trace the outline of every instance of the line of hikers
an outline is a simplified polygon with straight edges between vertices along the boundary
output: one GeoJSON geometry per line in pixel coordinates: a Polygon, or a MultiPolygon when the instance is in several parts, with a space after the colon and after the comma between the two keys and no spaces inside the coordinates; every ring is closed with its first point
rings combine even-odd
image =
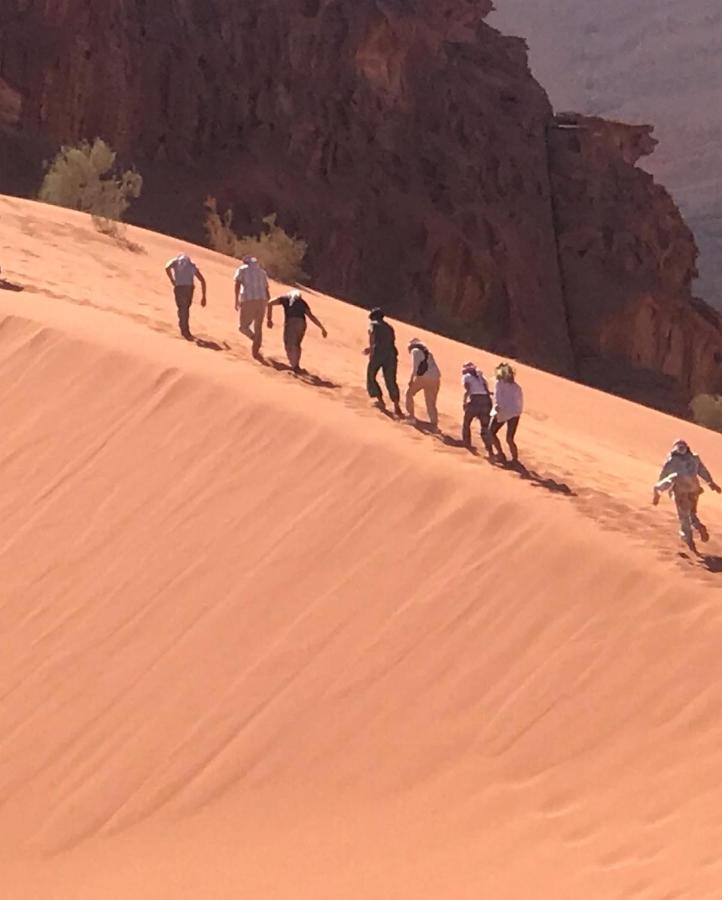
{"type": "MultiPolygon", "coordinates": [[[[305,373],[300,365],[307,318],[327,337],[326,329],[314,315],[300,291],[294,290],[271,301],[268,276],[256,257],[245,257],[234,274],[234,303],[239,316],[239,331],[251,340],[253,357],[260,359],[264,318],[268,327],[273,328],[273,308],[280,305],[285,313],[284,344],[290,367],[296,374],[305,373]]],[[[516,381],[514,369],[507,363],[500,363],[495,369],[495,384],[492,391],[483,373],[473,362],[467,362],[462,368],[463,406],[462,443],[472,450],[471,427],[475,420],[479,422],[480,434],[490,460],[506,462],[499,438],[500,431],[506,424],[506,440],[512,461],[518,462],[518,450],[515,439],[523,407],[523,393],[516,381]]],[[[669,493],[674,499],[680,524],[680,538],[695,554],[694,530],[704,543],[710,539],[708,531],[698,516],[698,502],[703,491],[700,478],[716,493],[722,492],[699,457],[693,453],[685,440],[677,440],[673,446],[654,487],[653,504],[658,505],[662,493],[669,493]]],[[[386,408],[377,376],[381,372],[396,416],[404,418],[398,384],[398,354],[394,329],[386,320],[382,309],[376,308],[369,313],[368,345],[363,352],[368,356],[366,391],[380,409],[386,408]]],[[[441,383],[441,372],[429,348],[420,339],[412,339],[409,344],[411,371],[405,398],[406,411],[409,423],[416,424],[415,396],[423,391],[431,431],[438,431],[437,401],[441,383]]],[[[180,333],[190,341],[190,312],[196,278],[202,289],[201,306],[207,305],[206,283],[202,273],[187,254],[181,253],[166,264],[165,270],[174,290],[180,333]]]]}
{"type": "MultiPolygon", "coordinates": [[[[515,437],[523,410],[523,393],[516,381],[514,369],[507,363],[501,363],[495,368],[496,382],[493,392],[481,371],[470,361],[462,366],[463,410],[462,440],[465,447],[472,449],[471,426],[475,419],[479,421],[481,438],[491,461],[507,461],[497,435],[506,424],[506,438],[513,462],[519,461],[515,437]]],[[[378,307],[369,312],[369,343],[364,352],[369,358],[367,369],[367,392],[381,410],[386,407],[377,378],[380,371],[396,415],[401,418],[400,393],[397,380],[398,358],[394,329],[385,319],[384,312],[378,307]]],[[[405,398],[406,413],[411,424],[416,424],[415,396],[423,391],[430,426],[433,431],[438,431],[437,400],[441,383],[441,372],[430,350],[421,340],[414,338],[408,343],[411,365],[411,371],[405,398]]]]}
{"type": "MultiPolygon", "coordinates": [[[[255,257],[245,257],[234,275],[234,304],[239,316],[239,331],[251,340],[253,357],[259,359],[261,354],[264,317],[268,327],[273,328],[273,308],[280,305],[285,313],[284,344],[291,369],[298,374],[305,373],[300,364],[307,319],[319,328],[323,337],[327,337],[327,330],[314,315],[300,291],[294,290],[271,301],[269,281],[266,272],[255,257]]],[[[462,368],[463,404],[464,412],[462,439],[465,446],[472,450],[471,426],[475,419],[479,421],[481,438],[491,460],[507,461],[497,434],[507,425],[506,438],[513,462],[519,460],[515,437],[523,407],[523,395],[511,366],[504,362],[497,367],[495,390],[491,390],[484,374],[470,361],[462,368]]],[[[368,345],[363,352],[369,357],[367,368],[367,392],[382,410],[386,405],[376,376],[381,372],[396,415],[403,419],[398,382],[398,353],[394,328],[386,321],[382,309],[376,308],[369,313],[368,345]]],[[[414,398],[420,391],[424,393],[430,427],[438,432],[437,400],[441,382],[441,372],[430,350],[418,339],[413,339],[408,346],[411,359],[411,372],[405,399],[408,421],[417,424],[414,398]]],[[[188,254],[181,253],[166,263],[165,271],[173,287],[181,336],[189,340],[193,339],[190,329],[190,312],[196,278],[202,289],[201,307],[207,304],[206,280],[188,254]]]]}

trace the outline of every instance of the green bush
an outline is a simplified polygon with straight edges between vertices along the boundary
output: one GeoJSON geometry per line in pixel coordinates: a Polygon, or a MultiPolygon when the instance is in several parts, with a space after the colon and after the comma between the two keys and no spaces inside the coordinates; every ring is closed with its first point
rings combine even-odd
{"type": "Polygon", "coordinates": [[[240,259],[246,256],[254,256],[259,259],[270,276],[277,280],[288,283],[303,281],[307,276],[303,269],[303,263],[308,247],[307,243],[301,239],[289,236],[277,223],[276,213],[263,218],[265,230],[258,236],[237,237],[232,228],[233,214],[231,208],[222,215],[218,212],[216,199],[210,196],[205,203],[206,218],[204,223],[209,245],[214,250],[240,259]]]}
{"type": "Polygon", "coordinates": [[[116,153],[99,137],[91,144],[85,140],[75,147],[64,146],[48,166],[39,194],[40,201],[86,212],[92,215],[99,230],[117,237],[117,230],[107,223],[120,222],[132,199],[139,198],[143,183],[142,176],[134,170],[128,170],[122,173],[116,171],[116,153]]]}
{"type": "Polygon", "coordinates": [[[716,431],[722,432],[722,397],[713,395],[702,394],[695,397],[692,401],[690,405],[695,423],[716,431]]]}

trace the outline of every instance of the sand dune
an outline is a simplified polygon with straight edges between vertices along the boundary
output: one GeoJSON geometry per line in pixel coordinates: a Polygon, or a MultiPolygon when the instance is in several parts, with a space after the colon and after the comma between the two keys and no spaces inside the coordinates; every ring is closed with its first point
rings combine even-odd
{"type": "MultiPolygon", "coordinates": [[[[365,313],[336,300],[310,294],[311,305],[330,330],[328,342],[310,331],[304,361],[316,378],[305,381],[255,362],[234,327],[230,260],[201,249],[191,251],[209,279],[209,308],[193,310],[203,347],[179,340],[162,265],[177,247],[167,238],[133,230],[144,252],[132,253],[99,236],[80,215],[0,197],[0,265],[22,292],[0,291],[0,635],[0,895],[12,898],[376,898],[525,900],[529,898],[717,898],[722,894],[720,578],[717,556],[695,561],[679,556],[672,507],[650,508],[650,486],[670,442],[684,432],[713,469],[722,467],[722,438],[626,402],[520,366],[529,407],[519,438],[532,478],[522,479],[368,408],[363,388],[365,313]]],[[[459,366],[470,355],[489,367],[494,360],[461,344],[428,336],[444,374],[442,428],[451,435],[459,428],[459,366]]],[[[705,516],[715,533],[709,554],[722,554],[722,503],[705,494],[705,516]]],[[[283,360],[280,328],[265,343],[270,358],[283,360]]]]}

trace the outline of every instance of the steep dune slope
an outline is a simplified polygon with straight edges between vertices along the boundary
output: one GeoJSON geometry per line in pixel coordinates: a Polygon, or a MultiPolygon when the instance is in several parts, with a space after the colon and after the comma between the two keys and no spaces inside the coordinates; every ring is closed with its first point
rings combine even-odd
{"type": "MultiPolygon", "coordinates": [[[[166,238],[134,231],[146,253],[130,254],[94,234],[82,216],[0,199],[0,251],[7,276],[26,290],[0,293],[0,410],[5,432],[0,453],[0,674],[0,879],[8,896],[25,898],[176,897],[352,898],[717,897],[720,891],[720,618],[715,556],[699,564],[677,558],[671,511],[648,509],[649,481],[679,422],[527,368],[521,371],[529,402],[522,443],[533,478],[524,481],[368,409],[361,388],[364,313],[323,296],[310,298],[331,333],[327,343],[309,335],[306,360],[317,381],[298,382],[283,372],[255,365],[233,331],[229,260],[200,249],[194,254],[209,278],[211,307],[194,311],[205,349],[177,340],[160,265],[176,248],[166,238]]],[[[442,399],[444,429],[457,427],[457,371],[470,349],[433,338],[446,379],[442,399]]],[[[720,456],[720,437],[684,426],[713,468],[720,456]]],[[[709,524],[722,533],[722,511],[705,495],[709,524]]],[[[280,333],[267,340],[270,358],[280,358],[280,333]]]]}

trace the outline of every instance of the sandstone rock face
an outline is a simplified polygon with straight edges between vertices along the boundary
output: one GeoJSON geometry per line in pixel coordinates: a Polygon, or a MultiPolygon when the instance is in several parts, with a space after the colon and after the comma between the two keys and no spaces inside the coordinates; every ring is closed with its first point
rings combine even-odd
{"type": "Polygon", "coordinates": [[[669,198],[633,165],[652,145],[650,134],[611,127],[577,153],[560,138],[546,94],[529,73],[524,42],[501,35],[484,22],[491,0],[273,0],[243,4],[230,0],[111,0],[95,4],[72,0],[5,0],[0,25],[0,77],[13,93],[16,129],[58,142],[101,135],[146,175],[143,223],[198,237],[205,193],[234,208],[239,230],[258,229],[262,215],[277,211],[280,223],[309,241],[308,269],[316,286],[368,306],[379,304],[426,325],[571,376],[580,373],[603,383],[594,366],[621,356],[633,379],[658,371],[681,396],[717,377],[717,368],[707,363],[708,349],[722,350],[719,324],[699,314],[690,299],[688,273],[694,269],[695,246],[669,198]],[[660,335],[653,350],[644,328],[652,316],[660,335]],[[657,198],[641,224],[634,218],[650,194],[657,198]],[[629,235],[645,244],[637,269],[629,235]],[[633,205],[615,180],[622,172],[635,199],[633,205]],[[691,352],[697,358],[692,378],[683,367],[691,352]],[[581,257],[576,245],[588,241],[591,248],[581,257]],[[599,303],[592,315],[584,304],[599,303]]]}
{"type": "Polygon", "coordinates": [[[668,192],[635,165],[641,157],[652,152],[655,146],[650,127],[629,126],[592,117],[557,116],[549,137],[556,228],[571,337],[580,378],[653,404],[684,408],[686,399],[699,392],[722,388],[720,315],[692,296],[691,286],[696,274],[697,246],[668,192]]]}
{"type": "Polygon", "coordinates": [[[488,21],[506,33],[524,36],[529,41],[532,72],[542,81],[557,109],[574,109],[586,114],[630,122],[653,122],[660,144],[658,151],[643,166],[670,190],[693,229],[701,250],[697,291],[716,307],[722,309],[722,178],[722,104],[718,101],[722,75],[722,6],[718,0],[633,0],[496,0],[496,11],[488,21]]]}

